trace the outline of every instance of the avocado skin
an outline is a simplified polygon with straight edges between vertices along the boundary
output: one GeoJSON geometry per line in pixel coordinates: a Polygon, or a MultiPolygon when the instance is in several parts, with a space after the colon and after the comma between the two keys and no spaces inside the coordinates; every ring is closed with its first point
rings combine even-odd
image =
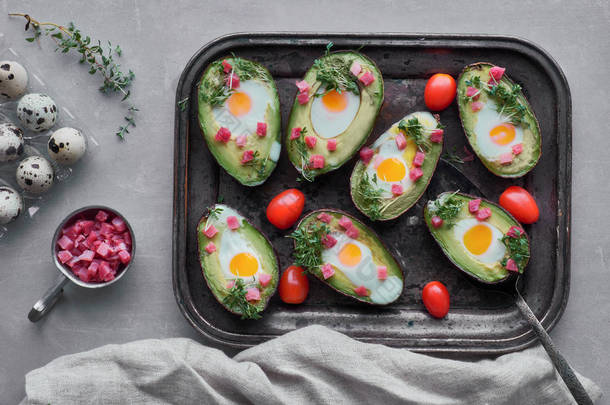
{"type": "MultiPolygon", "coordinates": [[[[465,83],[466,78],[465,75],[472,70],[480,70],[490,68],[496,65],[488,62],[478,62],[465,66],[458,78],[458,88],[456,98],[459,112],[460,122],[470,146],[479,159],[490,172],[497,176],[505,178],[518,178],[524,176],[536,166],[542,155],[542,138],[539,123],[528,101],[521,90],[519,101],[526,107],[527,113],[527,120],[534,135],[535,139],[535,143],[534,148],[529,150],[532,152],[533,161],[526,165],[523,170],[514,173],[510,173],[504,170],[510,168],[510,166],[505,167],[501,166],[497,167],[484,157],[479,154],[476,144],[475,138],[475,134],[467,130],[464,121],[464,114],[473,114],[469,109],[468,103],[461,100],[461,95],[465,95],[467,86],[465,83]]],[[[505,73],[500,81],[512,86],[514,83],[505,73]]],[[[522,154],[529,152],[524,147],[522,154]]]]}
{"type": "MultiPolygon", "coordinates": [[[[437,237],[436,233],[443,230],[434,228],[431,222],[431,216],[428,210],[428,203],[434,200],[429,200],[425,205],[423,214],[425,222],[430,233],[437,244],[447,258],[453,265],[457,269],[478,282],[489,285],[494,285],[503,284],[516,279],[518,273],[506,271],[506,276],[497,280],[488,280],[470,272],[466,267],[451,257],[447,252],[447,247],[442,244],[437,237]]],[[[506,220],[523,229],[523,225],[518,222],[510,213],[500,206],[486,199],[468,194],[451,191],[438,194],[437,199],[444,194],[454,194],[460,197],[465,201],[467,211],[467,204],[469,200],[477,199],[481,199],[481,205],[486,204],[492,211],[492,215],[504,215],[506,220]]],[[[530,245],[529,237],[524,229],[524,234],[528,241],[528,245],[530,245]]],[[[528,266],[529,258],[524,267],[528,266]]]]}
{"type": "MultiPolygon", "coordinates": [[[[336,209],[318,209],[309,213],[299,221],[295,229],[299,229],[310,221],[315,221],[317,216],[321,213],[328,213],[334,217],[346,216],[359,225],[359,227],[365,231],[379,242],[379,247],[383,248],[387,257],[394,263],[388,263],[388,275],[393,275],[400,276],[403,283],[403,293],[404,291],[404,281],[405,275],[404,271],[394,256],[389,250],[381,238],[371,229],[350,214],[344,211],[336,209]]],[[[369,297],[364,297],[358,296],[350,286],[351,293],[340,289],[324,278],[320,269],[307,269],[307,271],[315,276],[323,283],[342,295],[352,298],[364,303],[378,307],[392,304],[395,301],[385,304],[376,303],[371,301],[369,297]]],[[[371,249],[376,248],[366,245],[371,249]]],[[[402,292],[397,298],[402,297],[402,292]]]]}
{"type": "MultiPolygon", "coordinates": [[[[418,202],[425,192],[436,170],[443,148],[444,140],[438,144],[432,143],[431,152],[426,153],[426,158],[434,157],[434,166],[429,166],[424,162],[423,170],[424,174],[418,181],[418,183],[410,190],[419,189],[417,197],[409,202],[402,208],[394,214],[381,216],[377,221],[389,221],[397,218],[406,212],[418,202]]],[[[358,196],[355,193],[358,181],[363,174],[365,166],[359,159],[354,167],[350,179],[350,193],[353,203],[360,212],[372,220],[364,211],[361,207],[358,196]]],[[[407,197],[413,194],[407,192],[402,195],[395,198],[408,201],[407,197]]],[[[440,124],[440,117],[437,113],[432,115],[440,124]]],[[[403,117],[404,120],[408,119],[412,114],[403,117]]]]}
{"type": "MultiPolygon", "coordinates": [[[[204,264],[202,259],[205,254],[205,247],[209,241],[205,235],[203,235],[201,231],[208,218],[207,211],[199,221],[197,228],[197,234],[199,262],[206,284],[214,297],[223,308],[229,312],[235,315],[241,316],[243,314],[229,308],[221,301],[227,295],[214,285],[214,280],[209,278],[204,264]]],[[[261,292],[261,297],[265,297],[256,304],[261,313],[265,310],[272,296],[276,293],[279,282],[279,262],[277,252],[265,234],[238,211],[231,207],[231,209],[243,217],[251,228],[262,236],[271,250],[272,255],[274,258],[275,270],[269,285],[265,289],[265,293],[261,292]]],[[[217,204],[210,208],[218,207],[221,204],[217,204]]]]}
{"type": "MultiPolygon", "coordinates": [[[[309,174],[314,178],[320,175],[338,169],[350,159],[365,143],[372,131],[383,102],[384,94],[384,84],[382,75],[375,62],[363,54],[353,51],[337,51],[328,53],[330,57],[338,56],[345,59],[354,59],[370,68],[376,80],[367,87],[358,82],[361,98],[360,108],[354,119],[346,131],[336,137],[328,139],[340,140],[345,138],[357,142],[351,146],[340,144],[335,152],[328,152],[325,147],[318,151],[325,157],[326,166],[322,169],[309,170],[309,174]],[[374,89],[378,93],[370,96],[373,108],[370,112],[373,115],[368,122],[360,125],[362,108],[362,93],[374,89]],[[357,128],[361,128],[359,137],[354,137],[354,131],[350,130],[355,123],[359,124],[357,128]],[[328,164],[329,159],[342,156],[337,162],[332,165],[328,164]]],[[[304,120],[299,116],[304,107],[310,112],[311,101],[303,106],[299,104],[297,98],[298,92],[296,92],[287,127],[284,144],[290,160],[296,169],[300,172],[300,157],[290,138],[292,128],[301,127],[307,127],[308,135],[315,134],[311,120],[311,116],[307,115],[304,120]]],[[[302,79],[313,83],[311,92],[312,96],[321,84],[315,80],[317,69],[312,65],[302,79]]],[[[318,144],[325,144],[325,138],[318,137],[318,144]]],[[[328,57],[324,55],[318,59],[328,57]]]]}
{"type": "MultiPolygon", "coordinates": [[[[222,168],[244,186],[257,186],[264,183],[278,164],[270,159],[267,162],[263,176],[259,176],[254,167],[249,166],[245,167],[240,164],[240,155],[234,156],[232,151],[222,151],[218,148],[229,146],[227,145],[219,145],[214,139],[216,131],[219,127],[216,123],[212,115],[212,111],[213,107],[201,100],[200,89],[205,79],[215,74],[210,70],[215,67],[217,63],[225,60],[231,64],[233,57],[225,57],[211,63],[204,71],[199,82],[197,96],[197,105],[199,126],[203,137],[208,147],[208,149],[222,168]],[[226,154],[231,154],[233,158],[228,158],[226,154]]],[[[281,121],[279,99],[277,87],[273,78],[267,69],[258,63],[245,58],[239,58],[252,63],[260,67],[265,72],[273,94],[272,101],[272,106],[275,111],[267,120],[267,133],[264,141],[270,145],[275,142],[281,145],[281,121]]],[[[240,148],[239,153],[244,152],[240,148]]],[[[249,136],[256,136],[254,133],[249,136]]]]}

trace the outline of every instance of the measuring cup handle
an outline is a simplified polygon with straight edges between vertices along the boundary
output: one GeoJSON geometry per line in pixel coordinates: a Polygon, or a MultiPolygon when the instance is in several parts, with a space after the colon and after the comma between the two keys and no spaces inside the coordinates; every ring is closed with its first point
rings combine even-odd
{"type": "Polygon", "coordinates": [[[56,280],[52,287],[46,291],[42,298],[36,302],[28,314],[28,319],[32,322],[36,322],[43,318],[52,308],[60,298],[63,288],[68,281],[68,278],[61,274],[56,280]]]}

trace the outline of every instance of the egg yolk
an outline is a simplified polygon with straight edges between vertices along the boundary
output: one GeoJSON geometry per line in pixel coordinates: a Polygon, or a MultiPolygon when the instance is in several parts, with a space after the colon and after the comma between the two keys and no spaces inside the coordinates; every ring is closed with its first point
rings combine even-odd
{"type": "Polygon", "coordinates": [[[405,176],[406,172],[405,166],[401,160],[397,158],[389,158],[382,161],[377,168],[377,174],[378,178],[384,181],[393,182],[402,180],[405,176]]]}
{"type": "Polygon", "coordinates": [[[468,251],[474,255],[479,255],[483,253],[488,249],[491,244],[492,240],[492,232],[490,228],[484,225],[480,224],[472,227],[466,232],[464,233],[463,240],[464,245],[468,250],[468,251]]]}
{"type": "Polygon", "coordinates": [[[491,140],[495,143],[499,145],[506,145],[513,141],[515,137],[515,128],[512,124],[508,123],[502,123],[492,128],[489,133],[491,140]]]}
{"type": "Polygon", "coordinates": [[[338,255],[339,261],[343,264],[347,266],[355,266],[360,262],[361,258],[361,250],[356,244],[352,243],[347,243],[341,250],[338,255]]]}
{"type": "Polygon", "coordinates": [[[347,97],[344,92],[340,93],[335,90],[331,90],[322,96],[322,103],[326,109],[332,112],[340,112],[346,109],[347,105],[347,97]]]}
{"type": "Polygon", "coordinates": [[[248,253],[238,253],[231,259],[229,267],[231,273],[237,276],[242,277],[250,277],[257,273],[258,269],[258,261],[252,254],[248,253]]]}
{"type": "Polygon", "coordinates": [[[248,94],[241,92],[235,92],[227,99],[227,105],[229,110],[233,115],[238,117],[246,114],[250,111],[251,107],[251,99],[248,94]]]}

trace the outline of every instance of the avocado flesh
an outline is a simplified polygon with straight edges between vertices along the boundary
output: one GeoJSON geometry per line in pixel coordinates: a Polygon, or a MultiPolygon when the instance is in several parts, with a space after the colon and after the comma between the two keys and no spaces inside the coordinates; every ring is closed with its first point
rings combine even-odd
{"type": "Polygon", "coordinates": [[[309,102],[303,105],[299,104],[296,96],[291,112],[285,140],[285,146],[291,161],[297,170],[302,173],[307,163],[300,154],[295,142],[289,138],[293,128],[306,128],[306,136],[314,136],[318,139],[314,149],[307,149],[307,158],[313,155],[322,155],[325,159],[325,167],[321,169],[305,169],[307,177],[312,180],[319,175],[339,168],[356,153],[365,142],[371,132],[383,101],[384,88],[382,75],[373,61],[358,52],[345,51],[347,52],[334,52],[320,58],[323,62],[327,57],[340,58],[350,64],[355,61],[361,64],[362,68],[370,71],[376,79],[372,83],[365,87],[358,81],[360,96],[360,105],[355,117],[345,131],[333,138],[325,138],[316,134],[311,119],[311,113],[314,96],[318,91],[323,91],[322,84],[316,78],[318,70],[314,65],[308,70],[303,79],[311,85],[309,102]],[[335,139],[337,144],[336,150],[331,152],[327,150],[327,139],[335,139]]]}
{"type": "MultiPolygon", "coordinates": [[[[207,214],[201,219],[197,227],[198,249],[199,259],[204,277],[211,292],[218,302],[230,312],[239,315],[244,314],[235,308],[229,308],[222,302],[229,292],[226,284],[233,279],[227,277],[227,273],[231,274],[229,269],[222,270],[220,262],[221,248],[221,240],[225,232],[232,232],[233,239],[240,238],[254,250],[259,261],[258,271],[270,274],[272,278],[267,286],[263,287],[258,283],[253,283],[251,279],[245,279],[246,288],[255,287],[259,289],[261,297],[260,301],[251,303],[260,311],[265,308],[271,296],[275,293],[279,278],[279,265],[273,247],[264,235],[235,210],[223,204],[217,204],[210,210],[223,209],[215,217],[211,217],[207,214]],[[228,229],[226,218],[233,215],[238,218],[240,226],[237,230],[228,229]],[[214,225],[218,232],[214,237],[208,238],[203,232],[209,225],[214,225]],[[213,242],[217,250],[209,255],[205,249],[209,242],[213,242]]],[[[233,246],[237,249],[241,246],[233,246]]]]}
{"type": "MultiPolygon", "coordinates": [[[[222,124],[217,121],[214,114],[214,110],[222,107],[222,105],[213,105],[204,100],[203,93],[206,87],[205,83],[214,83],[223,82],[225,75],[222,69],[222,60],[234,65],[234,58],[226,58],[213,62],[208,66],[201,77],[198,94],[198,115],[200,127],[208,148],[220,166],[244,186],[255,186],[264,183],[276,166],[281,149],[281,123],[279,99],[275,83],[270,73],[261,65],[252,61],[246,61],[256,66],[259,77],[250,79],[264,85],[271,102],[266,110],[264,119],[267,126],[267,132],[265,137],[260,137],[250,128],[244,130],[248,133],[248,143],[243,148],[239,148],[235,142],[236,137],[242,134],[244,125],[239,125],[240,133],[232,133],[230,141],[226,144],[215,140],[215,135],[221,127],[227,127],[227,124],[237,125],[239,118],[233,116],[227,111],[223,112],[227,118],[227,123],[222,124]],[[259,160],[256,164],[252,163],[245,165],[241,163],[242,155],[246,149],[259,152],[259,160]],[[261,162],[265,162],[263,167],[261,162]]],[[[258,100],[251,100],[253,104],[258,100]]],[[[239,92],[239,87],[235,90],[239,92]]]]}
{"type": "MultiPolygon", "coordinates": [[[[386,305],[392,303],[400,297],[404,288],[404,277],[401,267],[377,235],[372,230],[350,215],[336,210],[323,209],[309,213],[298,225],[297,229],[305,229],[312,225],[325,225],[316,217],[322,213],[328,213],[332,218],[331,223],[327,224],[331,233],[344,233],[344,229],[338,224],[339,219],[344,216],[349,217],[359,232],[358,238],[353,240],[361,243],[370,249],[373,261],[376,266],[382,265],[387,267],[387,284],[378,288],[374,291],[367,288],[369,296],[360,296],[353,290],[358,287],[346,273],[334,265],[335,274],[325,280],[320,267],[306,269],[326,284],[340,293],[366,303],[374,305],[386,305]]],[[[367,274],[368,277],[377,278],[377,273],[370,274],[363,270],[361,274],[367,274]]],[[[340,248],[338,243],[334,248],[340,248]]],[[[365,260],[365,254],[361,260],[365,260]]]]}
{"type": "Polygon", "coordinates": [[[427,148],[424,161],[421,167],[424,175],[415,182],[410,182],[409,188],[403,190],[403,194],[394,197],[391,192],[384,190],[383,199],[379,205],[381,214],[377,219],[371,214],[370,202],[364,197],[360,187],[368,183],[372,187],[378,189],[379,180],[376,185],[372,183],[366,169],[371,168],[379,151],[381,144],[387,142],[393,142],[394,137],[400,132],[407,138],[408,143],[402,155],[408,165],[405,176],[408,180],[409,171],[413,166],[412,162],[417,148],[413,137],[398,130],[399,123],[416,117],[419,122],[426,130],[427,137],[430,131],[437,128],[439,124],[436,117],[428,112],[414,112],[406,116],[400,121],[392,125],[390,129],[380,136],[371,146],[375,153],[367,165],[361,159],[357,162],[350,178],[350,187],[352,199],[357,208],[371,219],[384,221],[396,218],[413,206],[421,197],[425,191],[434,173],[443,148],[443,143],[427,142],[427,148]],[[366,173],[369,181],[361,184],[366,173]]]}
{"type": "MultiPolygon", "coordinates": [[[[438,229],[433,226],[431,220],[435,213],[431,209],[433,201],[429,201],[424,208],[424,217],[427,227],[445,255],[458,268],[476,279],[485,283],[496,283],[506,280],[512,272],[505,269],[500,262],[490,263],[483,263],[471,255],[462,245],[460,240],[456,239],[452,226],[445,221],[438,229]]],[[[512,225],[522,229],[522,225],[501,207],[483,198],[479,208],[489,207],[492,213],[490,217],[484,221],[496,227],[504,236],[512,225]]],[[[478,198],[460,193],[446,192],[439,195],[436,199],[454,194],[455,198],[463,202],[460,211],[454,220],[454,224],[463,219],[475,218],[468,210],[468,201],[478,198]]]]}
{"type": "MultiPolygon", "coordinates": [[[[518,102],[525,107],[524,121],[526,125],[520,125],[523,131],[523,150],[519,155],[515,155],[512,163],[505,165],[500,164],[498,160],[489,159],[482,155],[477,142],[477,136],[474,131],[477,121],[478,112],[473,112],[471,106],[472,102],[466,97],[467,81],[476,76],[480,77],[482,83],[487,83],[490,77],[488,72],[494,65],[487,63],[475,63],[464,68],[458,79],[458,85],[457,98],[459,114],[465,134],[473,150],[487,169],[497,176],[509,178],[516,178],[524,175],[534,168],[541,156],[541,137],[539,125],[534,113],[523,93],[519,91],[518,102]]],[[[505,73],[498,84],[510,90],[514,83],[505,73]]],[[[482,91],[477,101],[485,103],[490,97],[482,91]]],[[[487,134],[479,134],[479,136],[490,136],[487,134]]]]}

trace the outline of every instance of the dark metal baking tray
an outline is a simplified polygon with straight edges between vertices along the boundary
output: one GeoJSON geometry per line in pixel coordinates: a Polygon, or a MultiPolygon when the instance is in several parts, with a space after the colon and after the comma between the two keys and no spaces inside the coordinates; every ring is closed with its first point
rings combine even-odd
{"type": "MultiPolygon", "coordinates": [[[[515,306],[512,294],[484,288],[452,268],[431,238],[422,219],[423,204],[432,194],[427,192],[417,204],[396,221],[370,224],[389,246],[406,271],[405,291],[397,303],[384,308],[372,307],[351,301],[311,277],[309,297],[304,304],[297,306],[284,305],[276,294],[260,321],[243,321],[225,311],[215,300],[205,284],[198,261],[196,241],[196,226],[201,215],[219,196],[246,215],[267,234],[279,253],[282,269],[291,263],[292,242],[266,220],[264,208],[274,195],[288,187],[299,187],[307,196],[305,212],[324,207],[341,208],[364,220],[349,198],[348,179],[354,162],[348,162],[341,169],[319,178],[312,184],[297,183],[297,174],[283,151],[278,166],[265,184],[254,188],[244,188],[218,167],[204,144],[197,121],[197,83],[208,62],[232,53],[258,61],[267,67],[277,81],[284,128],[296,91],[294,83],[323,52],[329,40],[335,44],[333,49],[359,49],[377,63],[385,79],[385,100],[369,142],[408,112],[425,109],[423,91],[427,77],[436,72],[446,72],[456,77],[464,66],[473,62],[486,61],[507,67],[509,76],[522,86],[540,122],[543,142],[542,158],[534,170],[520,180],[502,179],[490,174],[478,160],[461,165],[458,169],[494,201],[509,184],[522,185],[533,192],[541,209],[541,219],[534,225],[526,227],[532,241],[532,258],[525,274],[524,296],[546,329],[552,328],[563,312],[569,293],[571,178],[571,104],[568,84],[559,66],[544,50],[525,40],[509,37],[478,35],[286,33],[249,33],[224,36],[207,44],[194,55],[185,68],[178,84],[176,102],[189,97],[188,109],[175,108],[175,172],[173,234],[173,285],[176,299],[181,311],[196,330],[209,338],[233,347],[247,347],[310,324],[324,325],[363,341],[408,348],[423,352],[464,352],[472,354],[498,354],[522,349],[534,343],[535,337],[515,306]],[[424,310],[420,297],[422,286],[430,280],[442,280],[451,292],[451,311],[445,320],[432,319],[424,310]]],[[[439,115],[446,126],[445,151],[462,150],[465,142],[455,103],[439,115]]],[[[429,190],[460,188],[467,193],[470,187],[448,164],[440,164],[429,190]]]]}

